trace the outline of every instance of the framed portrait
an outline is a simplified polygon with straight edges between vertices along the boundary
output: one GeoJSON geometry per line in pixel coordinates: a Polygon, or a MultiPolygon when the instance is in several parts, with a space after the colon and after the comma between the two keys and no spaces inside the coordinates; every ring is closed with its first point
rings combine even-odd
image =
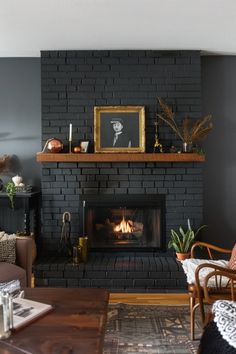
{"type": "Polygon", "coordinates": [[[140,153],[145,151],[145,110],[144,106],[96,106],[94,109],[94,132],[95,152],[109,153],[120,152],[135,153],[140,152],[140,153]]]}

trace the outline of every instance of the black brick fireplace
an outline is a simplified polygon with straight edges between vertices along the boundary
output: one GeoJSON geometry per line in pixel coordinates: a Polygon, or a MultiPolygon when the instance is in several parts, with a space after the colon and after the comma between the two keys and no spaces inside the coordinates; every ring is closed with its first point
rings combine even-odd
{"type": "MultiPolygon", "coordinates": [[[[93,111],[95,105],[144,105],[146,114],[146,151],[151,153],[154,140],[154,125],[157,108],[157,96],[163,97],[175,109],[177,119],[182,118],[187,114],[197,118],[201,115],[201,68],[199,51],[108,51],[45,51],[41,52],[42,84],[42,146],[50,137],[56,137],[62,140],[65,146],[63,151],[68,152],[68,135],[69,123],[73,123],[73,144],[77,146],[80,140],[88,140],[93,141],[93,111]]],[[[42,170],[42,194],[43,200],[42,209],[43,219],[41,245],[42,249],[47,252],[54,251],[60,238],[62,213],[66,211],[70,212],[72,216],[72,239],[76,239],[80,227],[79,222],[79,205],[83,197],[87,195],[110,195],[115,196],[122,195],[147,195],[151,197],[155,195],[165,195],[166,205],[166,216],[165,220],[166,230],[165,240],[167,244],[171,228],[176,228],[180,225],[186,225],[187,217],[191,219],[192,225],[198,227],[202,222],[203,211],[202,200],[202,164],[194,162],[184,163],[153,163],[149,162],[143,163],[126,162],[92,163],[44,163],[42,170]]],[[[167,126],[161,126],[160,131],[160,139],[166,149],[173,144],[177,146],[179,142],[167,126]]]]}
{"type": "MultiPolygon", "coordinates": [[[[127,196],[127,200],[134,200],[136,195],[141,195],[152,201],[158,196],[163,195],[165,214],[160,224],[160,237],[157,243],[137,253],[137,246],[132,250],[117,249],[117,257],[124,257],[115,261],[110,259],[109,252],[105,255],[100,247],[98,259],[97,245],[90,254],[90,261],[96,260],[96,268],[94,264],[81,265],[79,270],[73,270],[73,266],[55,263],[51,260],[38,265],[38,284],[72,286],[106,286],[119,289],[143,288],[151,290],[180,287],[179,278],[183,277],[178,265],[172,257],[172,253],[164,253],[169,237],[171,228],[177,228],[181,225],[186,225],[189,217],[193,227],[198,227],[203,222],[203,197],[202,164],[197,162],[115,162],[48,162],[42,164],[42,233],[39,243],[42,255],[55,254],[60,238],[62,222],[62,214],[66,211],[71,212],[71,237],[74,241],[82,231],[81,208],[83,200],[93,198],[100,200],[101,195],[117,200],[120,196],[127,196]],[[113,281],[117,270],[121,272],[124,282],[113,281]],[[133,257],[139,257],[137,263],[133,257]],[[141,274],[133,274],[139,270],[141,274]],[[140,256],[145,259],[140,262],[140,256]],[[111,264],[116,264],[116,269],[111,264]]],[[[55,137],[61,139],[64,144],[64,152],[68,152],[68,135],[69,123],[73,123],[73,144],[77,145],[82,140],[93,142],[93,114],[94,106],[103,105],[145,105],[146,122],[145,126],[146,144],[146,152],[152,152],[154,140],[154,125],[157,108],[157,96],[164,98],[175,110],[177,120],[181,119],[187,114],[196,119],[201,116],[201,68],[199,51],[127,51],[105,51],[45,51],[41,52],[42,84],[42,147],[48,138],[55,137]]],[[[167,126],[160,126],[159,137],[166,151],[172,145],[179,146],[179,142],[167,126]]]]}

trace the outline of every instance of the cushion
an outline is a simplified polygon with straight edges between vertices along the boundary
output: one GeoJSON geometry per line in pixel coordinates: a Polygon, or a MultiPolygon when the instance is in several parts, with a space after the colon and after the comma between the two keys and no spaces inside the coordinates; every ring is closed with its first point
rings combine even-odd
{"type": "Polygon", "coordinates": [[[235,244],[231,254],[231,257],[229,261],[228,267],[231,269],[236,270],[236,244],[235,244]]]}
{"type": "MultiPolygon", "coordinates": [[[[224,260],[215,260],[197,259],[191,258],[185,260],[181,262],[183,267],[183,269],[187,277],[187,281],[190,285],[191,284],[195,283],[195,273],[196,269],[200,264],[207,263],[214,264],[223,267],[227,268],[228,266],[228,261],[224,260]]],[[[203,268],[200,272],[200,284],[203,285],[205,276],[211,272],[215,270],[211,268],[203,268]]],[[[208,286],[213,287],[214,287],[215,283],[215,278],[213,277],[209,279],[208,286]]],[[[222,286],[226,285],[228,282],[228,278],[222,277],[222,286]]]]}
{"type": "Polygon", "coordinates": [[[0,234],[0,262],[5,262],[14,264],[16,260],[16,236],[15,234],[9,235],[7,234],[3,231],[1,231],[0,234]]]}

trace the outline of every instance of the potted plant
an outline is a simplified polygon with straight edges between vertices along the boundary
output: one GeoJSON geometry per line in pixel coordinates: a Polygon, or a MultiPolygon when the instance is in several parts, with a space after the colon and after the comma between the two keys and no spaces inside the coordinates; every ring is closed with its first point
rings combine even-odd
{"type": "Polygon", "coordinates": [[[185,231],[181,225],[179,228],[179,233],[178,233],[173,229],[171,229],[171,236],[170,240],[168,244],[168,248],[174,248],[176,252],[176,258],[179,260],[183,260],[190,257],[190,249],[196,238],[196,237],[200,230],[207,226],[208,225],[203,225],[196,230],[196,231],[192,230],[190,223],[190,221],[188,218],[188,227],[185,231]]]}
{"type": "Polygon", "coordinates": [[[12,182],[8,182],[5,187],[7,195],[10,201],[11,207],[13,210],[14,208],[14,197],[16,193],[16,187],[14,183],[12,182]]]}

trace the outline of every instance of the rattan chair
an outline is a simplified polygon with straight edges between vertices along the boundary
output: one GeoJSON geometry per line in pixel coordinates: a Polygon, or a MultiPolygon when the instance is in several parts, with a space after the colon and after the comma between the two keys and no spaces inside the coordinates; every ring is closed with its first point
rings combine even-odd
{"type": "MultiPolygon", "coordinates": [[[[205,321],[205,311],[204,304],[212,304],[215,300],[224,299],[230,299],[235,301],[236,283],[236,270],[233,270],[226,267],[222,267],[214,264],[202,263],[196,268],[195,275],[195,283],[188,285],[188,289],[190,309],[190,322],[191,340],[194,340],[195,322],[195,311],[199,306],[202,324],[204,327],[205,321]],[[205,268],[213,269],[208,274],[208,275],[201,279],[201,270],[205,268]],[[214,286],[209,286],[209,282],[213,278],[214,282],[214,286]]],[[[191,258],[195,258],[195,252],[198,247],[201,247],[201,249],[206,249],[210,260],[214,260],[216,255],[223,254],[231,254],[232,250],[222,248],[203,242],[197,242],[192,246],[191,253],[191,258]]]]}

